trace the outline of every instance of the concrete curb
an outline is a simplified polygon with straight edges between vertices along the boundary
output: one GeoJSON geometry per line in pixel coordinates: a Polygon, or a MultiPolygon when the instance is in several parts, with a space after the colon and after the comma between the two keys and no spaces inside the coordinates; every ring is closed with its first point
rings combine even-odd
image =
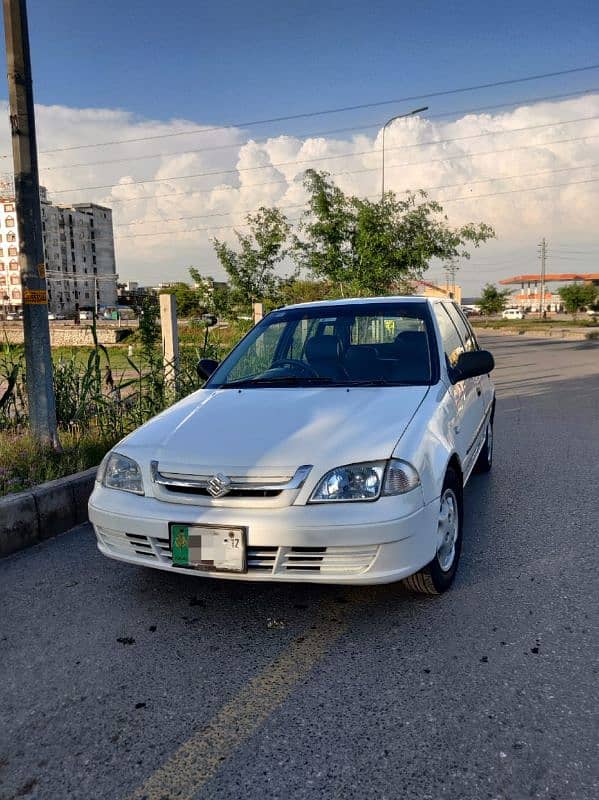
{"type": "Polygon", "coordinates": [[[93,488],[97,467],[43,484],[26,491],[0,498],[0,558],[62,533],[87,520],[87,503],[93,488]]]}

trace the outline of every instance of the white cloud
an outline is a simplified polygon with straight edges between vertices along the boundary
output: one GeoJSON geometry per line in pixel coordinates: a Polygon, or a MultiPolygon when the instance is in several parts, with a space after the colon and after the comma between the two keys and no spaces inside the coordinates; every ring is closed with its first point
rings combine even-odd
{"type": "MultiPolygon", "coordinates": [[[[380,191],[381,134],[301,139],[292,135],[273,136],[265,140],[247,140],[246,132],[238,129],[201,130],[190,120],[152,121],[118,110],[37,106],[41,178],[54,202],[97,201],[113,207],[119,273],[146,283],[187,277],[186,266],[193,264],[206,274],[221,275],[210,244],[211,235],[233,239],[232,225],[241,225],[247,211],[262,205],[294,206],[303,201],[302,172],[309,166],[329,171],[344,190],[375,198],[380,191]],[[79,147],[99,142],[113,142],[100,147],[79,147]],[[143,139],[135,142],[116,143],[126,139],[143,139]]],[[[471,114],[452,120],[408,118],[394,122],[386,131],[386,188],[398,191],[430,187],[430,195],[444,204],[451,224],[485,220],[496,228],[498,240],[482,247],[462,266],[458,279],[470,294],[483,283],[509,274],[536,270],[536,244],[543,235],[559,249],[597,251],[596,231],[599,208],[599,181],[582,183],[599,177],[599,119],[579,120],[583,117],[599,117],[598,94],[565,101],[537,103],[494,114],[471,114]],[[536,191],[513,191],[550,185],[536,191]]],[[[582,253],[578,261],[555,254],[549,267],[555,271],[596,271],[595,262],[582,253]]],[[[11,153],[7,126],[0,131],[0,153],[11,153]]],[[[4,172],[10,171],[11,158],[4,158],[4,172]]],[[[287,215],[296,218],[300,209],[291,207],[287,215]]],[[[441,272],[433,267],[430,277],[437,278],[441,272]]]]}

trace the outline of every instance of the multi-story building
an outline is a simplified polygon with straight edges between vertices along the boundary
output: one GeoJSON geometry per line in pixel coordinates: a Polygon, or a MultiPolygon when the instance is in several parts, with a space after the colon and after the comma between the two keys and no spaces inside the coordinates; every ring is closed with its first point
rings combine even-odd
{"type": "MultiPolygon", "coordinates": [[[[117,279],[111,209],[95,204],[55,205],[48,200],[45,188],[40,187],[42,227],[49,310],[54,313],[71,314],[77,311],[117,305],[116,284],[117,279]]],[[[18,259],[19,247],[14,198],[6,193],[0,199],[0,309],[6,313],[20,311],[22,307],[22,291],[18,259]]]]}

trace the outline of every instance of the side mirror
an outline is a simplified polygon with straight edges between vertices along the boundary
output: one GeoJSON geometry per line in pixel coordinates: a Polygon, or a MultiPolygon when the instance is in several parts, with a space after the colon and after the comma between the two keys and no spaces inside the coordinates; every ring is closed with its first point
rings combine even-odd
{"type": "Polygon", "coordinates": [[[207,358],[201,358],[198,363],[196,369],[198,376],[201,380],[207,380],[219,366],[219,362],[213,359],[207,358]]]}
{"type": "Polygon", "coordinates": [[[466,379],[490,373],[494,368],[495,364],[493,356],[489,351],[482,350],[461,353],[452,372],[453,384],[466,379]]]}

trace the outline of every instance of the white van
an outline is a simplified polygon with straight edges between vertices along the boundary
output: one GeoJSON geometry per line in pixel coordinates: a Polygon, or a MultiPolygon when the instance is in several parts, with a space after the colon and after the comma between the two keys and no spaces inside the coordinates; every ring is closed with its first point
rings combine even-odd
{"type": "Polygon", "coordinates": [[[502,313],[502,318],[508,320],[523,320],[525,315],[524,316],[524,312],[517,308],[506,308],[502,313]]]}

